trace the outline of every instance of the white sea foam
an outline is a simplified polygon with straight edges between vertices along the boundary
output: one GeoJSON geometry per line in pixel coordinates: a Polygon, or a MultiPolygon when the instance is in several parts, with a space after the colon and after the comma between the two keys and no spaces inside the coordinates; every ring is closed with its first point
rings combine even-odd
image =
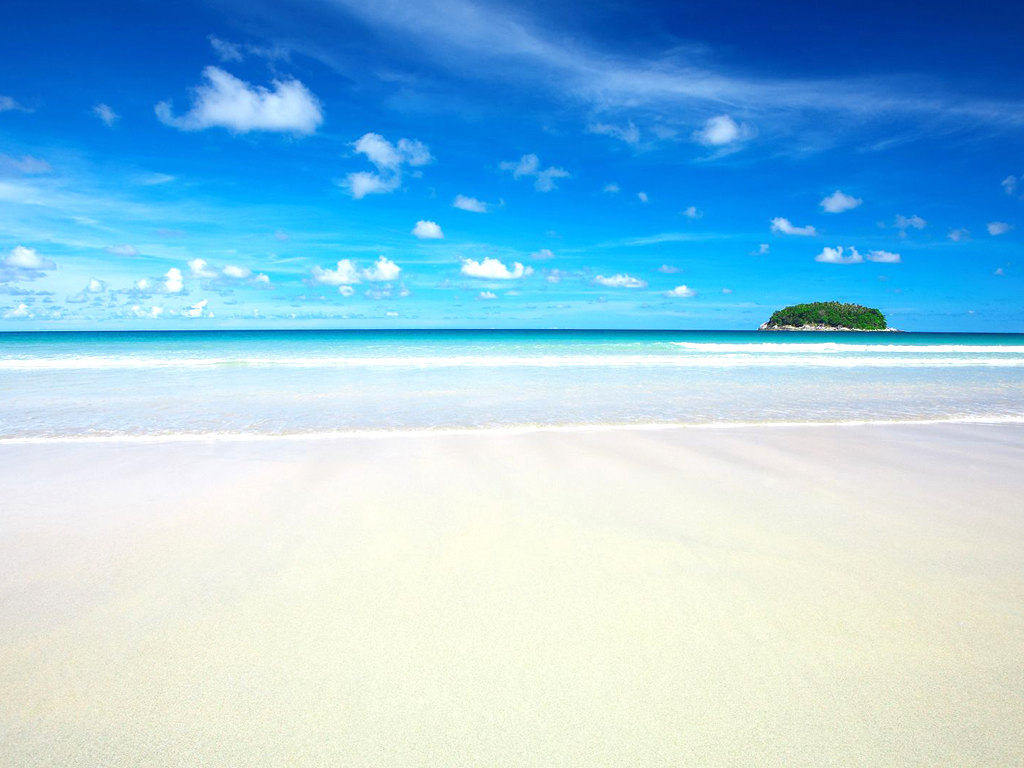
{"type": "Polygon", "coordinates": [[[834,342],[786,343],[769,342],[751,343],[668,342],[678,348],[700,352],[761,352],[806,354],[810,352],[815,353],[862,353],[941,354],[957,353],[970,354],[1024,354],[1024,345],[970,345],[948,344],[921,345],[909,344],[858,344],[834,342]]]}
{"type": "Polygon", "coordinates": [[[658,355],[562,355],[512,356],[500,355],[353,357],[269,357],[209,358],[203,357],[151,358],[111,356],[94,356],[0,360],[0,371],[56,371],[63,370],[212,368],[233,366],[315,368],[490,368],[523,367],[559,368],[566,367],[670,367],[693,368],[780,367],[823,367],[827,368],[890,367],[907,368],[1024,367],[1024,355],[1004,357],[984,356],[951,357],[874,355],[842,356],[830,354],[795,354],[788,351],[785,355],[767,354],[658,355]]]}
{"type": "Polygon", "coordinates": [[[581,433],[631,430],[646,431],[722,429],[803,428],[840,427],[966,425],[1024,425],[1024,416],[952,416],[939,418],[905,419],[855,419],[828,421],[755,421],[665,422],[614,424],[530,424],[499,426],[332,430],[279,433],[253,432],[190,432],[143,434],[88,434],[15,437],[0,437],[0,447],[10,445],[71,443],[146,443],[288,441],[348,439],[377,439],[393,437],[410,437],[545,433],[581,433]]]}

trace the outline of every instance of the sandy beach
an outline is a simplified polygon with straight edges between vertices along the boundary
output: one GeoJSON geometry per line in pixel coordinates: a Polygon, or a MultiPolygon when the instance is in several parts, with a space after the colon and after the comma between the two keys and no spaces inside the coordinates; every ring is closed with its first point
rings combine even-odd
{"type": "Polygon", "coordinates": [[[918,765],[1003,766],[1024,764],[1024,426],[926,425],[449,435],[287,441],[0,445],[0,766],[845,766],[918,765]]]}

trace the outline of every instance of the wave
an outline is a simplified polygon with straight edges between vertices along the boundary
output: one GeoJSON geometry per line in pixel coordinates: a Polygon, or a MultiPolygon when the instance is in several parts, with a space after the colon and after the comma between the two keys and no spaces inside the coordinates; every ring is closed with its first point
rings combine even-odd
{"type": "Polygon", "coordinates": [[[71,443],[125,443],[224,442],[327,440],[351,438],[380,438],[504,434],[602,432],[629,430],[647,431],[728,429],[916,426],[939,425],[1024,425],[1024,416],[955,416],[914,419],[857,419],[826,421],[737,421],[580,424],[526,424],[478,427],[426,427],[383,429],[378,428],[277,433],[257,432],[170,432],[146,434],[131,433],[16,436],[0,437],[0,445],[71,443]]]}
{"type": "Polygon", "coordinates": [[[199,369],[236,367],[273,368],[490,368],[523,367],[557,368],[566,367],[670,367],[689,368],[792,367],[854,368],[860,367],[937,368],[986,367],[1014,368],[1024,366],[1024,355],[1017,357],[899,357],[882,355],[845,357],[826,354],[811,355],[803,354],[776,355],[725,354],[707,355],[550,355],[528,356],[406,356],[380,357],[269,357],[225,358],[184,357],[170,358],[109,357],[40,358],[0,360],[0,371],[45,371],[123,369],[199,369]]]}
{"type": "Polygon", "coordinates": [[[813,352],[832,353],[860,353],[864,352],[881,353],[943,354],[954,353],[979,354],[1024,354],[1024,345],[971,345],[949,344],[859,344],[835,342],[787,343],[768,342],[753,343],[668,342],[672,345],[686,350],[710,352],[764,352],[801,353],[813,352]]]}

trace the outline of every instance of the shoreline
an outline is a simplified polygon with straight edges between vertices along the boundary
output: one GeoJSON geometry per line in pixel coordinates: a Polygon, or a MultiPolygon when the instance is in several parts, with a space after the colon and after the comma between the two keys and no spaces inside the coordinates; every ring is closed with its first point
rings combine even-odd
{"type": "Polygon", "coordinates": [[[332,431],[283,433],[231,432],[123,435],[37,436],[0,438],[0,447],[22,445],[101,444],[141,443],[146,444],[219,442],[328,441],[352,439],[379,439],[408,437],[521,435],[541,433],[665,432],[688,430],[756,430],[761,429],[830,428],[959,425],[997,426],[1024,425],[1024,415],[984,417],[947,417],[923,419],[856,419],[841,421],[798,421],[661,423],[613,424],[517,425],[499,426],[336,430],[332,431]]]}

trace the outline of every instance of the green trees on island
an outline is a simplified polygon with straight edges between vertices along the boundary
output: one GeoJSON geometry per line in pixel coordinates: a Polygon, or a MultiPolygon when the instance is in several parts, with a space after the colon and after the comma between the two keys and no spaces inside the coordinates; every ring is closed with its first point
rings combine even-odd
{"type": "Polygon", "coordinates": [[[774,312],[761,329],[786,328],[819,327],[860,330],[886,330],[888,326],[884,315],[877,309],[854,304],[847,304],[834,302],[817,302],[793,305],[774,312]]]}

